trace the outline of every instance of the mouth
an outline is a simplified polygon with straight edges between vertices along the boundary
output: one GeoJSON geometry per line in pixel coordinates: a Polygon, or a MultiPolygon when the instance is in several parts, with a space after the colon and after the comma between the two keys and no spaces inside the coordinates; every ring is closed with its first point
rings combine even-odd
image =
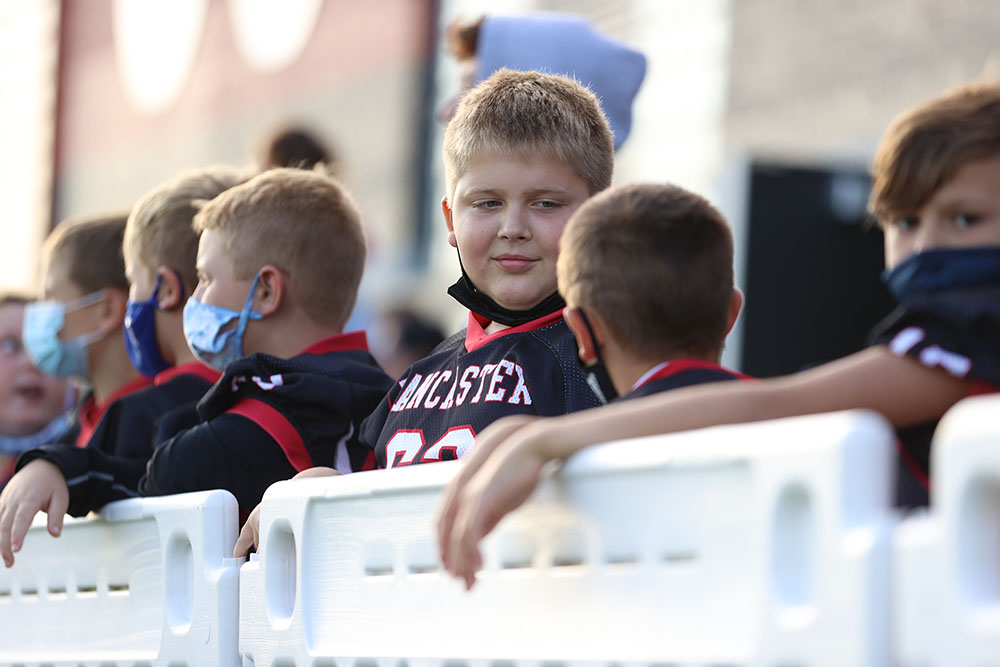
{"type": "Polygon", "coordinates": [[[533,267],[539,260],[529,257],[511,254],[502,254],[493,258],[504,269],[510,271],[524,271],[533,267]]]}
{"type": "Polygon", "coordinates": [[[15,389],[17,396],[26,401],[31,402],[41,400],[44,396],[44,391],[41,386],[32,384],[28,384],[17,386],[15,389]]]}

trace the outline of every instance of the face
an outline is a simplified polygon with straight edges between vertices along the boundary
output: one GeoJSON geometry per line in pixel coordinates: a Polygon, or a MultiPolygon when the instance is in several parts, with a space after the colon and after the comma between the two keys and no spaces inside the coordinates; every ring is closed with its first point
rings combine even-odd
{"type": "Polygon", "coordinates": [[[24,307],[18,304],[0,305],[0,434],[12,437],[19,437],[39,431],[61,412],[67,389],[66,381],[41,374],[35,369],[21,343],[21,331],[24,307]]]}
{"type": "Polygon", "coordinates": [[[156,273],[149,268],[129,251],[125,251],[124,256],[126,275],[129,285],[129,299],[135,302],[148,300],[152,295],[156,281],[156,273]]]}
{"type": "Polygon", "coordinates": [[[72,302],[87,295],[69,276],[69,263],[65,261],[60,261],[60,257],[54,256],[48,263],[45,269],[44,284],[44,296],[45,300],[58,301],[71,306],[65,314],[64,325],[57,337],[65,341],[77,337],[91,334],[98,329],[101,323],[99,306],[101,301],[77,308],[72,308],[72,302]]]}
{"type": "Polygon", "coordinates": [[[458,248],[464,268],[474,285],[502,306],[514,310],[528,310],[556,290],[556,267],[559,239],[569,216],[590,196],[585,182],[562,162],[546,158],[524,161],[493,158],[484,158],[474,163],[457,181],[451,206],[445,203],[444,207],[450,243],[458,248]]]}
{"type": "Polygon", "coordinates": [[[960,168],[953,177],[937,190],[919,210],[906,212],[884,224],[886,265],[890,270],[912,255],[931,249],[1000,246],[1000,154],[991,158],[969,162],[960,168]]]}
{"type": "Polygon", "coordinates": [[[192,297],[205,304],[222,307],[238,312],[242,309],[254,280],[241,280],[236,278],[233,265],[228,256],[224,246],[226,236],[219,231],[210,229],[202,232],[200,237],[196,265],[199,282],[192,297]]]}

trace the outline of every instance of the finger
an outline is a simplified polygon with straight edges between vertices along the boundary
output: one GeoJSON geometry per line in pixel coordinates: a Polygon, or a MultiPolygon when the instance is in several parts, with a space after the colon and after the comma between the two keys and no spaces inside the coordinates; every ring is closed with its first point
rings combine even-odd
{"type": "Polygon", "coordinates": [[[38,509],[33,507],[29,508],[22,505],[15,509],[11,530],[11,550],[16,553],[20,550],[23,545],[23,540],[38,509]]]}
{"type": "Polygon", "coordinates": [[[250,547],[254,541],[252,531],[248,530],[248,526],[246,524],[241,531],[235,544],[232,557],[237,558],[243,557],[248,555],[250,547]]]}
{"type": "Polygon", "coordinates": [[[448,569],[448,546],[451,538],[457,506],[456,498],[458,494],[456,482],[452,480],[445,489],[442,502],[439,508],[436,523],[438,547],[442,562],[446,570],[448,569]]]}
{"type": "Polygon", "coordinates": [[[9,568],[13,565],[14,560],[10,540],[10,532],[12,520],[12,515],[6,504],[0,510],[0,556],[2,556],[5,566],[9,568]]]}
{"type": "Polygon", "coordinates": [[[68,508],[69,497],[67,488],[58,488],[53,493],[52,497],[46,510],[47,514],[47,524],[49,533],[54,537],[58,537],[61,533],[65,514],[68,508]]]}

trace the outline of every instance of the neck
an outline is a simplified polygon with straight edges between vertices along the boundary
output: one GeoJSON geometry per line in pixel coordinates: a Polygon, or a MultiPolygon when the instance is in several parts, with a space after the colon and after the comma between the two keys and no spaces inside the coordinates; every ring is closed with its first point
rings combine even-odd
{"type": "Polygon", "coordinates": [[[662,356],[646,357],[629,354],[617,345],[609,341],[602,351],[609,374],[619,394],[624,395],[630,392],[637,381],[651,369],[663,363],[680,359],[695,359],[715,364],[719,364],[719,354],[711,355],[690,354],[682,351],[675,351],[662,356]]]}
{"type": "Polygon", "coordinates": [[[327,324],[320,324],[305,316],[293,318],[285,318],[280,321],[270,318],[251,322],[246,331],[244,339],[244,354],[262,353],[281,358],[291,358],[301,353],[304,349],[321,340],[343,332],[343,328],[327,324]]]}
{"type": "Polygon", "coordinates": [[[137,379],[140,375],[129,360],[122,335],[113,335],[92,344],[88,351],[88,363],[90,367],[90,379],[95,399],[98,403],[103,403],[113,394],[124,385],[137,379]]]}

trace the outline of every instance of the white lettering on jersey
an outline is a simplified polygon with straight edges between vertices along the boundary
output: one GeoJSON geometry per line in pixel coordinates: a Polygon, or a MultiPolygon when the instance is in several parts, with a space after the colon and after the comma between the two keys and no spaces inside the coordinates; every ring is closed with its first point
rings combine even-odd
{"type": "Polygon", "coordinates": [[[413,409],[419,406],[430,387],[439,376],[442,371],[435,371],[426,377],[415,392],[412,399],[406,404],[405,409],[413,409]]]}
{"type": "Polygon", "coordinates": [[[416,390],[423,375],[417,373],[406,382],[401,393],[391,408],[391,412],[395,412],[402,411],[406,406],[412,395],[416,390]]]}
{"type": "Polygon", "coordinates": [[[441,373],[428,393],[427,398],[424,404],[424,408],[429,409],[433,409],[442,398],[434,395],[441,383],[449,379],[452,375],[452,371],[446,370],[441,373]]]}
{"type": "Polygon", "coordinates": [[[916,345],[923,340],[926,334],[922,328],[918,327],[907,327],[896,334],[890,342],[888,346],[891,353],[898,356],[904,356],[916,345]]]}
{"type": "MultiPolygon", "coordinates": [[[[279,386],[283,386],[283,376],[279,374],[272,375],[266,380],[259,376],[251,376],[250,380],[260,387],[263,391],[269,391],[279,386]]],[[[239,385],[247,381],[246,376],[234,376],[231,380],[231,391],[235,393],[238,389],[239,385]]]]}
{"type": "Polygon", "coordinates": [[[490,375],[497,366],[497,364],[487,364],[482,367],[479,376],[479,381],[480,379],[478,390],[471,402],[473,404],[478,403],[481,398],[486,378],[490,375]]]}
{"type": "Polygon", "coordinates": [[[936,345],[931,345],[920,352],[919,358],[921,363],[929,367],[940,367],[952,375],[958,378],[963,378],[968,374],[971,369],[971,360],[959,354],[944,350],[936,345]]]}
{"type": "Polygon", "coordinates": [[[514,405],[533,405],[523,368],[518,364],[504,358],[496,364],[472,365],[462,369],[435,371],[425,376],[416,373],[407,381],[401,382],[401,393],[390,408],[392,412],[417,409],[448,410],[467,403],[471,405],[483,402],[503,402],[514,405]]]}
{"type": "Polygon", "coordinates": [[[390,468],[396,466],[408,465],[412,463],[424,445],[424,437],[421,430],[400,430],[395,433],[386,444],[386,466],[390,468]]]}
{"type": "Polygon", "coordinates": [[[462,374],[460,383],[462,391],[456,398],[455,405],[459,406],[463,405],[466,398],[472,386],[471,380],[475,378],[480,369],[478,366],[468,366],[462,374]]]}

